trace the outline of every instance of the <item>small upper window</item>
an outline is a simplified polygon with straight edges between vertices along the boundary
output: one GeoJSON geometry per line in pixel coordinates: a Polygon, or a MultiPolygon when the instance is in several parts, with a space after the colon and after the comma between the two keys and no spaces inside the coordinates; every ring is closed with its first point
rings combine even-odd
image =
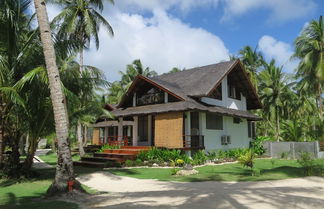
{"type": "Polygon", "coordinates": [[[241,95],[239,89],[235,87],[232,85],[228,85],[228,97],[231,98],[239,100],[241,100],[241,95]]]}
{"type": "Polygon", "coordinates": [[[206,113],[206,129],[219,130],[223,130],[223,117],[214,113],[206,113]]]}

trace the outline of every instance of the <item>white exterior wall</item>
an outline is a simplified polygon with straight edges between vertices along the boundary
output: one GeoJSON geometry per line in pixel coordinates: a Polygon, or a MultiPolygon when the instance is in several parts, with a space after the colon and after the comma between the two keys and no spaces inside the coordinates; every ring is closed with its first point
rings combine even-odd
{"type": "Polygon", "coordinates": [[[201,100],[203,102],[210,105],[214,105],[221,106],[233,109],[242,110],[246,111],[246,99],[241,93],[241,100],[239,100],[233,99],[228,97],[228,92],[227,79],[227,75],[222,81],[222,100],[214,99],[215,98],[202,97],[201,100]]]}
{"type": "Polygon", "coordinates": [[[233,123],[233,117],[231,117],[223,116],[223,130],[214,130],[206,129],[206,113],[204,112],[200,112],[201,117],[200,115],[201,121],[200,119],[201,129],[201,134],[204,135],[205,151],[217,150],[221,149],[226,150],[236,148],[247,148],[249,147],[249,143],[252,139],[248,137],[248,127],[246,118],[241,120],[243,121],[238,124],[233,123]],[[227,135],[231,136],[231,144],[226,145],[222,145],[221,142],[221,136],[223,135],[227,135]]]}

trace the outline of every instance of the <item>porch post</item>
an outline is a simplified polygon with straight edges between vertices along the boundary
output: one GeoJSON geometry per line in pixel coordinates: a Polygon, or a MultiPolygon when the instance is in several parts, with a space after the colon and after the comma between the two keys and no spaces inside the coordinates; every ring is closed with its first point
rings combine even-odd
{"type": "Polygon", "coordinates": [[[152,115],[148,115],[148,145],[151,146],[152,138],[152,134],[153,136],[152,131],[152,115]]]}
{"type": "Polygon", "coordinates": [[[104,127],[104,138],[103,142],[104,144],[108,144],[108,127],[104,127]]]}
{"type": "Polygon", "coordinates": [[[123,119],[124,118],[120,117],[118,119],[118,141],[120,141],[124,138],[122,137],[123,135],[123,119]]]}
{"type": "MultiPolygon", "coordinates": [[[[185,117],[186,115],[185,122],[185,135],[187,135],[183,138],[186,140],[191,139],[190,134],[191,136],[191,119],[190,115],[191,115],[189,111],[187,112],[185,112],[185,117]]],[[[186,155],[191,156],[191,152],[189,149],[187,152],[186,150],[186,155]]]]}
{"type": "Polygon", "coordinates": [[[138,116],[134,116],[133,119],[134,119],[133,128],[133,146],[137,146],[138,142],[138,116]]]}

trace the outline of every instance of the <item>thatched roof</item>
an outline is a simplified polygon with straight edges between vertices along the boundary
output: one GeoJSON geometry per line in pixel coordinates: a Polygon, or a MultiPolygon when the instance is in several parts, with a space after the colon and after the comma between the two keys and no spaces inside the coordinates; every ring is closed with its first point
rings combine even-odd
{"type": "Polygon", "coordinates": [[[238,110],[217,106],[205,106],[197,102],[191,101],[181,101],[179,102],[167,103],[141,106],[125,108],[126,109],[119,109],[112,111],[112,114],[118,117],[133,116],[137,115],[154,114],[167,112],[190,111],[195,111],[193,110],[218,113],[221,115],[237,117],[245,118],[251,120],[261,120],[261,118],[249,112],[245,111],[238,110]]]}
{"type": "Polygon", "coordinates": [[[247,109],[256,109],[261,108],[261,104],[257,95],[254,87],[251,83],[240,61],[235,60],[191,69],[173,73],[169,73],[150,78],[142,76],[138,76],[132,84],[127,92],[123,97],[116,109],[111,112],[116,116],[129,116],[134,115],[158,113],[176,111],[196,110],[214,112],[224,115],[227,115],[241,117],[253,120],[259,120],[260,118],[246,111],[242,111],[218,106],[209,106],[199,102],[199,97],[208,96],[221,82],[226,75],[231,75],[232,81],[239,86],[240,90],[247,98],[247,109]],[[132,100],[130,96],[137,86],[143,85],[143,81],[149,83],[175,96],[179,99],[179,102],[174,102],[163,104],[158,104],[133,107],[125,107],[123,104],[132,100]]]}

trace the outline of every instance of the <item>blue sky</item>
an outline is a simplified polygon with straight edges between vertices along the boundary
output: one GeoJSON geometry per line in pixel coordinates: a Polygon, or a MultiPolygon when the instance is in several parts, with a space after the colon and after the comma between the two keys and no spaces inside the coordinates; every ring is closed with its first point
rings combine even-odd
{"type": "MultiPolygon", "coordinates": [[[[118,71],[125,70],[125,66],[135,59],[140,58],[143,64],[160,73],[168,72],[173,67],[188,68],[216,63],[223,60],[227,60],[230,54],[236,54],[242,47],[249,45],[253,47],[257,46],[267,59],[275,58],[279,65],[284,65],[285,72],[292,72],[298,63],[289,59],[293,52],[293,42],[307,22],[314,19],[318,20],[319,16],[324,14],[324,0],[198,0],[115,0],[115,6],[106,3],[103,15],[111,24],[115,32],[115,37],[110,37],[105,30],[100,30],[100,47],[98,51],[92,46],[85,54],[85,64],[93,65],[103,70],[110,81],[116,80],[120,78],[118,71]]],[[[59,8],[49,5],[48,10],[51,19],[61,10],[59,8]]]]}

